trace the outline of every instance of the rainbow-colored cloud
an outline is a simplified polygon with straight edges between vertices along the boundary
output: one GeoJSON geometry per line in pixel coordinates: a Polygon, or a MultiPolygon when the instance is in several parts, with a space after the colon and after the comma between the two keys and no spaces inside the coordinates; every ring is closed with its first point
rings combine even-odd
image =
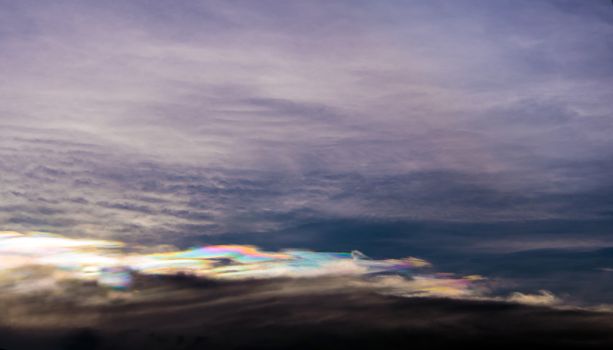
{"type": "Polygon", "coordinates": [[[48,233],[34,232],[24,233],[4,231],[0,233],[0,269],[4,280],[10,280],[18,268],[29,266],[46,266],[62,272],[64,277],[94,281],[101,285],[117,289],[130,289],[134,274],[149,275],[176,275],[183,274],[212,279],[250,279],[284,277],[294,278],[320,276],[367,275],[389,273],[406,276],[410,279],[413,295],[463,296],[471,293],[473,283],[478,277],[470,276],[458,278],[448,274],[418,273],[423,269],[432,266],[427,261],[414,257],[378,260],[371,259],[359,252],[319,252],[291,249],[275,252],[267,252],[250,245],[211,245],[176,251],[144,254],[132,252],[126,244],[117,241],[76,239],[48,233]]]}

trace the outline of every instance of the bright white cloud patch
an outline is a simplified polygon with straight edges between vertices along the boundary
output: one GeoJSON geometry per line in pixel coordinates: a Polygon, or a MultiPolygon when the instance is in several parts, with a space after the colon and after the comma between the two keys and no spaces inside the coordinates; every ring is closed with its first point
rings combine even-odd
{"type": "Polygon", "coordinates": [[[52,267],[51,273],[43,279],[50,282],[54,277],[94,281],[103,286],[129,290],[132,274],[155,275],[186,275],[210,279],[266,279],[282,277],[299,278],[303,277],[354,276],[393,274],[406,277],[396,280],[384,278],[377,284],[385,288],[403,286],[402,293],[414,296],[435,296],[464,297],[475,296],[477,290],[473,283],[481,279],[475,276],[457,277],[452,275],[420,271],[431,266],[428,262],[418,258],[376,260],[370,259],[358,252],[346,253],[332,253],[301,250],[285,250],[278,252],[265,252],[253,246],[233,245],[206,246],[180,251],[146,254],[131,252],[123,243],[111,241],[72,239],[46,233],[32,233],[2,232],[0,236],[0,270],[3,274],[2,281],[5,287],[10,285],[17,290],[45,290],[43,282],[34,283],[26,279],[27,288],[20,288],[19,280],[23,275],[23,268],[52,267]]]}

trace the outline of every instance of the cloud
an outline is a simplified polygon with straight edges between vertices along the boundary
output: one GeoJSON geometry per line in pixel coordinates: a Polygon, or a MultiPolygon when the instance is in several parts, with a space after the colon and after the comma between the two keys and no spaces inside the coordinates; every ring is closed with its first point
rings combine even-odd
{"type": "MultiPolygon", "coordinates": [[[[373,260],[359,252],[343,253],[315,252],[306,250],[286,249],[279,252],[265,252],[253,246],[241,245],[213,245],[193,248],[181,251],[174,250],[170,247],[163,247],[165,251],[144,253],[137,252],[150,249],[125,247],[122,242],[98,240],[72,239],[46,233],[35,233],[22,234],[15,231],[0,232],[0,256],[3,262],[0,268],[4,275],[3,280],[10,290],[26,290],[19,281],[23,270],[29,267],[52,267],[50,277],[61,276],[65,279],[93,281],[103,286],[119,289],[130,289],[134,274],[159,276],[164,275],[176,276],[184,274],[195,277],[226,280],[243,279],[265,279],[285,277],[294,278],[324,276],[354,276],[390,273],[414,274],[413,270],[430,267],[430,263],[418,258],[373,260]]],[[[418,278],[420,283],[415,283],[414,292],[429,295],[436,295],[438,289],[451,292],[457,288],[457,295],[464,294],[458,289],[469,289],[471,279],[456,278],[451,276],[424,275],[418,278]]],[[[26,285],[32,285],[26,278],[26,285]]]]}
{"type": "MultiPolygon", "coordinates": [[[[75,182],[93,203],[121,203],[134,209],[121,195],[144,189],[156,195],[187,171],[199,186],[190,193],[177,191],[173,198],[182,202],[198,201],[211,191],[202,173],[215,172],[220,182],[246,195],[245,176],[264,198],[239,204],[245,197],[235,199],[226,207],[255,216],[274,202],[285,208],[312,209],[340,197],[346,199],[324,207],[326,215],[360,216],[381,204],[383,211],[372,215],[444,220],[471,217],[517,219],[595,215],[597,204],[583,211],[568,198],[548,198],[561,192],[592,197],[600,179],[573,176],[572,170],[587,159],[603,165],[611,155],[608,95],[610,51],[605,44],[612,31],[610,20],[597,14],[600,4],[562,6],[555,2],[506,4],[434,2],[430,4],[363,3],[261,4],[189,1],[180,6],[146,2],[92,4],[64,1],[44,5],[27,2],[1,4],[14,20],[2,21],[5,43],[2,52],[7,82],[2,114],[4,187],[38,189],[36,196],[59,201],[57,192],[65,193],[75,182]],[[379,193],[352,194],[373,182],[387,186],[379,193]],[[24,164],[45,164],[23,172],[24,164]],[[146,185],[136,177],[148,172],[146,185]],[[283,184],[298,190],[285,194],[283,184]],[[389,193],[403,194],[402,202],[389,193]],[[464,210],[466,202],[478,207],[464,210]],[[583,10],[580,17],[570,7],[583,10]]],[[[106,230],[118,232],[129,226],[167,230],[150,215],[137,217],[128,211],[108,213],[114,224],[106,230]]],[[[44,226],[45,222],[19,217],[11,221],[16,226],[44,226]]],[[[61,225],[50,219],[48,226],[61,225]]]]}
{"type": "Polygon", "coordinates": [[[608,1],[489,2],[483,1],[408,3],[393,1],[317,1],[306,4],[269,1],[263,3],[189,0],[176,5],[165,1],[41,2],[0,0],[0,73],[6,83],[0,87],[0,226],[10,230],[61,232],[71,238],[88,237],[148,246],[168,243],[182,247],[211,242],[230,242],[268,246],[351,250],[353,242],[384,256],[401,256],[414,248],[445,263],[472,261],[475,249],[498,251],[505,241],[519,242],[512,249],[550,248],[581,240],[594,249],[611,245],[606,231],[613,211],[611,89],[612,81],[610,37],[613,33],[608,1]],[[356,226],[356,222],[384,233],[378,235],[356,226]]]}
{"type": "Polygon", "coordinates": [[[319,344],[332,344],[336,347],[373,348],[386,344],[390,346],[467,344],[481,346],[499,344],[609,347],[611,325],[608,305],[580,308],[544,289],[536,293],[514,292],[506,296],[501,295],[497,285],[477,275],[462,276],[434,271],[429,263],[417,258],[395,259],[370,259],[360,252],[334,253],[287,249],[272,252],[245,245],[213,245],[181,250],[171,246],[131,246],[118,241],[75,239],[44,233],[24,233],[5,231],[0,234],[0,303],[4,310],[0,320],[0,347],[36,349],[62,349],[69,345],[84,348],[130,348],[139,347],[177,349],[202,347],[233,348],[255,343],[264,348],[293,346],[307,340],[310,347],[319,344]],[[569,329],[580,335],[569,336],[569,329]]]}
{"type": "Polygon", "coordinates": [[[545,290],[541,290],[539,294],[525,294],[518,292],[516,292],[509,296],[508,300],[514,302],[525,304],[536,305],[554,305],[560,302],[557,297],[550,292],[545,290]]]}
{"type": "Polygon", "coordinates": [[[195,349],[204,346],[223,349],[249,346],[256,349],[332,347],[344,349],[355,348],[442,347],[460,344],[479,348],[489,346],[554,346],[572,348],[605,348],[611,344],[610,313],[579,310],[557,310],[549,307],[524,305],[497,301],[400,297],[375,293],[378,284],[359,283],[351,278],[274,279],[221,282],[196,280],[186,277],[140,278],[137,287],[138,292],[128,297],[109,296],[112,301],[82,305],[75,296],[93,296],[98,290],[90,286],[79,284],[69,285],[66,297],[55,297],[44,300],[3,294],[0,300],[6,307],[0,322],[0,346],[9,348],[48,349],[61,349],[71,346],[84,349],[106,348],[195,349]]]}
{"type": "MultiPolygon", "coordinates": [[[[182,250],[166,245],[149,247],[127,245],[121,242],[83,239],[73,239],[47,233],[23,233],[6,231],[0,233],[0,255],[2,259],[0,289],[9,294],[71,294],[62,290],[65,283],[89,283],[113,290],[123,290],[128,296],[133,288],[138,288],[138,280],[144,276],[151,276],[211,281],[223,281],[332,278],[346,279],[345,286],[352,288],[366,288],[381,294],[408,297],[439,297],[478,300],[504,301],[532,305],[562,306],[567,307],[580,300],[579,304],[586,305],[584,300],[566,296],[569,302],[564,301],[550,291],[542,289],[536,294],[515,291],[506,296],[509,280],[495,278],[491,281],[477,274],[460,276],[449,273],[435,272],[430,263],[422,259],[411,257],[399,259],[372,259],[357,251],[346,253],[317,252],[308,250],[286,249],[274,252],[261,250],[257,247],[248,245],[210,245],[182,250]]],[[[498,256],[481,262],[491,267],[482,271],[497,273],[496,264],[534,264],[533,274],[537,275],[545,270],[537,265],[547,265],[547,256],[557,258],[551,251],[539,260],[531,258],[529,251],[507,256],[498,256]]],[[[572,269],[564,269],[565,258],[560,255],[558,263],[565,272],[570,273],[572,269]]],[[[525,290],[528,285],[529,278],[523,277],[525,285],[514,285],[525,290]]],[[[604,263],[600,260],[593,261],[596,265],[604,263]]]]}

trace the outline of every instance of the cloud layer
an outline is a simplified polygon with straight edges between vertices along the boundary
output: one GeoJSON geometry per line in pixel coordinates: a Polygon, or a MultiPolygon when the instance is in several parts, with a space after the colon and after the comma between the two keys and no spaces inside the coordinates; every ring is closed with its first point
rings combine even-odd
{"type": "Polygon", "coordinates": [[[613,14],[608,0],[488,1],[484,0],[411,2],[397,1],[222,1],[66,1],[0,1],[0,230],[63,232],[66,238],[124,242],[130,246],[176,245],[179,252],[188,247],[221,244],[249,244],[276,251],[288,247],[321,251],[365,250],[378,259],[398,258],[411,254],[422,256],[446,270],[504,277],[510,291],[529,293],[540,288],[605,302],[613,279],[608,270],[613,264],[611,229],[613,214],[613,107],[611,103],[613,14]]]}
{"type": "Polygon", "coordinates": [[[223,233],[238,230],[266,231],[284,225],[278,216],[369,217],[420,220],[479,221],[610,217],[612,127],[610,95],[613,19],[607,1],[521,1],[492,3],[485,1],[406,3],[391,1],[293,4],[279,1],[247,2],[188,1],[180,5],[164,1],[99,2],[64,1],[49,3],[3,1],[0,34],[3,84],[1,88],[2,222],[7,228],[82,233],[125,239],[129,234],[159,239],[161,234],[223,233]]]}
{"type": "Polygon", "coordinates": [[[188,349],[212,348],[219,349],[307,349],[318,348],[354,349],[407,348],[427,349],[460,346],[474,348],[498,347],[508,349],[524,346],[572,349],[606,349],[612,345],[610,313],[552,309],[545,307],[503,303],[495,301],[421,298],[406,298],[378,293],[382,289],[375,283],[360,282],[350,277],[337,278],[277,279],[219,282],[167,277],[158,279],[144,278],[137,281],[137,292],[129,297],[106,294],[101,290],[84,284],[68,284],[64,294],[40,296],[36,298],[2,294],[0,300],[5,311],[0,319],[0,345],[9,349],[188,349]]]}

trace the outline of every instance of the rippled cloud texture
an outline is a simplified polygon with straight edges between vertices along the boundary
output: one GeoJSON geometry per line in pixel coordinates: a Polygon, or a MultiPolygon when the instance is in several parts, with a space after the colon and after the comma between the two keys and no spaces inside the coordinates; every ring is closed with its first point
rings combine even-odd
{"type": "Polygon", "coordinates": [[[315,217],[461,221],[594,219],[611,218],[612,131],[611,106],[613,19],[608,1],[311,1],[307,2],[259,1],[67,1],[25,1],[0,1],[0,97],[1,221],[4,227],[22,230],[46,230],[127,239],[151,239],[244,231],[270,231],[315,217]]]}

